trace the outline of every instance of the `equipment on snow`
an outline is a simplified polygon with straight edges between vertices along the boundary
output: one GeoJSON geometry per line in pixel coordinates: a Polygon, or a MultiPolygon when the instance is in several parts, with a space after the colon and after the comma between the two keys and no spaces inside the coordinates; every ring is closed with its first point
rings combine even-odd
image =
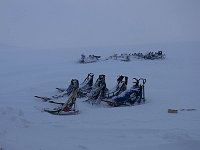
{"type": "Polygon", "coordinates": [[[90,93],[87,94],[88,100],[86,101],[91,102],[92,102],[92,104],[96,103],[100,103],[101,99],[104,98],[107,91],[105,79],[105,75],[99,75],[99,77],[96,81],[94,85],[92,87],[92,91],[91,89],[90,93]]]}
{"type": "MultiPolygon", "coordinates": [[[[86,93],[89,93],[92,88],[93,84],[93,79],[94,75],[93,73],[89,73],[82,83],[81,83],[79,88],[78,97],[84,97],[88,94],[86,93]]],[[[68,91],[70,92],[71,91],[70,88],[71,90],[71,85],[68,85],[70,86],[66,89],[62,88],[56,88],[57,90],[61,92],[68,91]]]]}
{"type": "Polygon", "coordinates": [[[63,105],[65,104],[62,102],[56,102],[52,100],[48,101],[50,103],[63,105]]]}
{"type": "Polygon", "coordinates": [[[44,100],[42,101],[47,101],[60,98],[65,96],[69,96],[71,93],[73,89],[73,81],[76,79],[72,79],[71,82],[71,83],[68,87],[67,89],[57,88],[56,88],[59,92],[60,90],[60,93],[52,96],[50,97],[49,97],[43,96],[45,97],[41,96],[33,96],[35,97],[44,100]]]}
{"type": "Polygon", "coordinates": [[[116,107],[123,105],[133,105],[137,102],[139,105],[141,102],[145,103],[145,99],[144,84],[146,83],[146,79],[141,78],[139,79],[133,78],[134,82],[133,81],[134,85],[131,88],[123,92],[117,96],[116,96],[111,99],[107,100],[103,100],[104,102],[108,102],[106,103],[111,106],[116,107]]]}
{"type": "Polygon", "coordinates": [[[116,85],[113,89],[108,91],[105,96],[106,100],[107,99],[111,98],[120,94],[127,89],[128,78],[129,77],[125,76],[120,75],[117,80],[117,84],[116,85]]]}
{"type": "Polygon", "coordinates": [[[100,61],[98,60],[102,57],[101,56],[89,55],[87,58],[83,53],[81,56],[81,60],[80,58],[79,63],[92,63],[98,61],[100,61]]]}
{"type": "Polygon", "coordinates": [[[62,93],[52,96],[54,98],[58,98],[66,96],[65,95],[69,96],[71,93],[73,89],[73,84],[74,80],[75,80],[77,79],[72,79],[70,84],[67,89],[60,88],[56,88],[57,90],[61,92],[62,93]]]}
{"type": "Polygon", "coordinates": [[[67,89],[62,88],[56,88],[59,92],[63,92],[67,89]]]}
{"type": "Polygon", "coordinates": [[[39,96],[34,96],[34,97],[44,100],[42,101],[47,101],[52,100],[52,98],[39,96]]]}
{"type": "Polygon", "coordinates": [[[78,97],[83,97],[87,96],[87,92],[88,94],[91,90],[93,85],[93,80],[94,74],[93,73],[89,73],[85,79],[84,79],[83,83],[80,84],[79,92],[78,93],[78,97]]]}
{"type": "Polygon", "coordinates": [[[128,53],[130,54],[126,53],[120,54],[121,55],[115,54],[113,55],[108,57],[106,60],[112,59],[114,60],[129,61],[133,60],[134,59],[141,59],[150,60],[161,59],[165,59],[165,53],[164,55],[162,51],[154,52],[150,52],[152,51],[148,52],[144,54],[140,52],[138,53],[128,53]]]}
{"type": "Polygon", "coordinates": [[[76,100],[79,88],[79,83],[77,79],[73,79],[71,84],[72,86],[72,91],[70,95],[69,96],[68,101],[67,99],[66,103],[57,103],[53,101],[50,101],[50,102],[58,104],[61,104],[61,106],[53,109],[52,110],[50,109],[44,109],[44,111],[52,114],[58,115],[62,115],[77,114],[79,112],[76,107],[76,100]]]}
{"type": "Polygon", "coordinates": [[[74,115],[79,114],[79,110],[73,110],[67,111],[53,110],[45,109],[42,111],[47,112],[54,115],[74,115]]]}
{"type": "Polygon", "coordinates": [[[161,52],[163,51],[159,51],[157,52],[153,53],[155,52],[148,52],[145,56],[144,54],[144,59],[152,59],[150,60],[159,59],[164,59],[165,57],[165,55],[161,52]]]}
{"type": "Polygon", "coordinates": [[[168,109],[168,113],[178,113],[180,111],[193,111],[197,109],[168,109]]]}

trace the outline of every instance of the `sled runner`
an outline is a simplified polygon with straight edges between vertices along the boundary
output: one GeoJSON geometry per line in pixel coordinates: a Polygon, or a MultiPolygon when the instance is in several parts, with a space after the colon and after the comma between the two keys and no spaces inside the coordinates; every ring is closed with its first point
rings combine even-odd
{"type": "Polygon", "coordinates": [[[67,89],[62,88],[56,88],[59,92],[63,92],[67,89]]]}
{"type": "Polygon", "coordinates": [[[45,112],[55,115],[75,115],[79,114],[79,110],[72,110],[68,111],[56,110],[44,109],[44,113],[45,112]]]}
{"type": "Polygon", "coordinates": [[[133,59],[139,59],[143,60],[141,59],[148,60],[163,59],[165,59],[165,53],[164,55],[162,51],[154,52],[150,52],[152,51],[148,52],[144,54],[140,52],[138,53],[131,53],[133,54],[129,53],[130,54],[126,53],[120,55],[116,54],[115,54],[107,58],[106,60],[110,59],[117,60],[125,61],[129,61],[133,59]]]}
{"type": "Polygon", "coordinates": [[[48,101],[50,103],[63,105],[65,104],[62,102],[56,102],[52,100],[48,101]]]}
{"type": "Polygon", "coordinates": [[[42,101],[47,101],[52,100],[52,98],[39,96],[34,96],[34,97],[44,100],[42,101]]]}

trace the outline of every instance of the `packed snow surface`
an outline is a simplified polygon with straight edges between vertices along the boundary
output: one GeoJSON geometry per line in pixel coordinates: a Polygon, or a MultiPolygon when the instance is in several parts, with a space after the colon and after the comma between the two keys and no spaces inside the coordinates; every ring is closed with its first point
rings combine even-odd
{"type": "MultiPolygon", "coordinates": [[[[45,50],[31,49],[27,49],[1,46],[0,49],[0,81],[1,85],[0,96],[0,150],[51,150],[60,149],[83,150],[100,150],[104,149],[115,150],[153,150],[157,149],[167,150],[171,149],[192,150],[200,150],[200,103],[199,99],[200,71],[199,69],[200,63],[199,55],[200,43],[175,43],[177,44],[154,45],[123,47],[93,48],[61,49],[49,49],[45,50]],[[104,104],[96,105],[92,105],[82,102],[85,98],[81,99],[77,99],[77,104],[80,114],[67,116],[56,116],[40,111],[41,108],[50,107],[56,107],[57,105],[48,103],[35,98],[34,95],[49,96],[56,94],[56,87],[67,87],[70,83],[71,79],[78,79],[81,84],[88,73],[95,73],[94,80],[101,74],[105,74],[107,86],[110,90],[115,86],[118,75],[125,75],[129,77],[128,86],[132,86],[132,77],[138,78],[142,77],[147,79],[145,86],[146,103],[142,105],[138,105],[130,107],[121,107],[113,108],[109,107],[104,104]],[[80,64],[76,62],[82,53],[99,55],[104,57],[112,55],[115,53],[123,53],[144,52],[149,50],[162,50],[166,55],[166,59],[162,60],[135,60],[127,62],[113,60],[103,61],[87,64],[80,64]],[[166,111],[170,108],[173,109],[183,109],[194,108],[194,111],[180,111],[176,114],[171,114],[166,111]]],[[[64,98],[60,100],[67,100],[64,98]]]]}

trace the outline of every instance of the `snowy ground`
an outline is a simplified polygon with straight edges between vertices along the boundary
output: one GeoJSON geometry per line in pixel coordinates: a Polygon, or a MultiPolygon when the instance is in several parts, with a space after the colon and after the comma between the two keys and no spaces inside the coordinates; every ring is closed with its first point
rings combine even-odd
{"type": "Polygon", "coordinates": [[[0,47],[0,81],[1,85],[0,96],[0,150],[53,150],[57,149],[90,150],[100,150],[104,149],[115,150],[130,150],[134,149],[141,150],[161,150],[175,149],[188,150],[200,150],[200,103],[198,94],[200,82],[200,70],[198,69],[200,64],[199,54],[200,44],[196,43],[179,43],[175,44],[135,46],[131,47],[106,48],[78,49],[59,49],[37,50],[23,49],[11,47],[0,47]],[[67,116],[54,116],[40,111],[36,108],[43,107],[52,107],[52,104],[46,103],[34,98],[34,95],[48,96],[56,94],[56,87],[64,87],[68,86],[72,78],[77,78],[81,83],[89,72],[95,73],[95,81],[99,74],[105,74],[108,88],[112,88],[115,84],[118,75],[127,75],[129,78],[129,86],[131,86],[131,78],[136,77],[142,77],[147,79],[145,90],[147,100],[147,104],[130,107],[110,108],[102,105],[98,106],[92,106],[86,103],[82,103],[83,99],[77,99],[78,107],[81,113],[79,115],[67,116]],[[89,64],[80,64],[76,63],[81,54],[94,54],[103,56],[108,56],[115,53],[132,52],[144,52],[148,50],[162,50],[166,55],[166,60],[135,60],[130,62],[110,61],[105,61],[89,64]],[[182,109],[183,108],[193,108],[198,109],[195,111],[183,111],[176,114],[170,114],[166,112],[168,108],[182,109]]]}

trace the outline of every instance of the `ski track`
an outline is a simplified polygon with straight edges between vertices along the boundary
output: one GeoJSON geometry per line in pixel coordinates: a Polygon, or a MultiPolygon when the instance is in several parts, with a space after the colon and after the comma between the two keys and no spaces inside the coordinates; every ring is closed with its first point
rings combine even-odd
{"type": "MultiPolygon", "coordinates": [[[[1,50],[3,55],[0,56],[0,66],[5,68],[4,72],[0,73],[2,88],[0,91],[0,98],[1,102],[0,109],[0,149],[7,150],[23,150],[27,149],[38,150],[46,150],[63,149],[67,148],[80,150],[103,149],[128,150],[132,149],[145,150],[162,149],[166,150],[171,149],[181,149],[183,150],[192,149],[196,150],[200,148],[200,125],[199,112],[200,106],[198,94],[200,81],[199,78],[200,72],[197,68],[200,63],[198,56],[200,45],[175,45],[165,47],[166,60],[133,60],[130,62],[123,62],[111,60],[88,64],[80,64],[76,63],[81,53],[80,50],[75,51],[57,50],[58,51],[49,50],[47,58],[46,51],[28,51],[23,50],[13,51],[1,50]],[[77,78],[81,83],[89,72],[95,73],[95,81],[99,74],[105,74],[108,88],[110,89],[114,87],[118,75],[127,75],[129,79],[128,85],[131,86],[131,77],[140,77],[147,78],[147,82],[145,88],[147,103],[145,104],[128,107],[112,108],[102,104],[97,106],[82,102],[85,99],[77,99],[77,104],[81,114],[68,116],[55,116],[38,110],[41,108],[50,107],[52,108],[59,105],[47,103],[33,97],[34,95],[49,96],[56,94],[56,87],[67,87],[72,78],[77,78]],[[183,108],[195,108],[195,111],[182,111],[175,114],[166,113],[168,108],[180,109],[183,108]],[[24,60],[17,59],[23,55],[24,60]],[[6,56],[8,60],[2,59],[6,56]],[[10,51],[14,52],[9,56],[10,51]]],[[[97,49],[94,54],[96,53],[108,56],[114,54],[114,50],[103,51],[97,49]]],[[[57,101],[66,101],[65,97],[57,101]]]]}

